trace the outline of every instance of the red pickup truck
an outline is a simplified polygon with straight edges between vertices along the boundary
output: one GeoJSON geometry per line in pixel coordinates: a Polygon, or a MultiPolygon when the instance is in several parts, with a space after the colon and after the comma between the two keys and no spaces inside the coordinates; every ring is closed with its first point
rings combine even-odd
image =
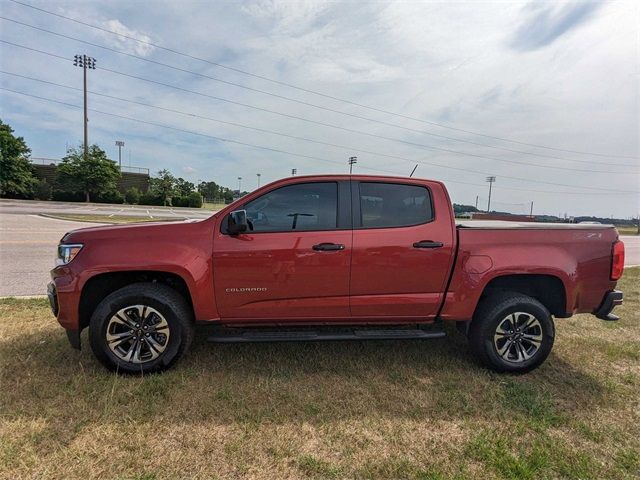
{"type": "Polygon", "coordinates": [[[195,324],[209,324],[212,342],[238,342],[437,338],[445,335],[442,322],[457,322],[478,359],[496,371],[527,372],[546,360],[554,341],[554,317],[565,318],[577,313],[592,313],[603,320],[617,320],[611,310],[622,302],[623,294],[614,288],[624,269],[624,246],[613,226],[468,221],[456,224],[447,190],[441,182],[412,178],[368,176],[325,175],[287,178],[264,186],[204,220],[175,223],[151,223],[86,228],[69,232],[62,238],[48,293],[53,311],[74,348],[80,348],[80,331],[89,326],[89,341],[97,358],[108,368],[124,372],[151,372],[168,368],[190,347],[195,324]]]}

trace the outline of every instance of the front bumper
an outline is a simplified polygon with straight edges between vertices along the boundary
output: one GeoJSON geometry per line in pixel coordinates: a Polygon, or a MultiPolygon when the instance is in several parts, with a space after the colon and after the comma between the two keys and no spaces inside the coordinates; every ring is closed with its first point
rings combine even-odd
{"type": "Polygon", "coordinates": [[[52,280],[47,287],[47,295],[52,312],[60,324],[66,331],[70,343],[73,348],[80,349],[80,334],[81,328],[78,316],[78,311],[80,296],[78,291],[76,278],[66,266],[62,267],[57,267],[51,271],[52,280]]]}
{"type": "Polygon", "coordinates": [[[47,295],[49,302],[53,315],[57,317],[59,312],[59,307],[56,287],[53,281],[48,284],[47,291],[47,295]]]}
{"type": "Polygon", "coordinates": [[[610,321],[617,321],[619,317],[611,313],[615,306],[621,305],[623,302],[623,292],[618,290],[613,290],[606,293],[604,298],[600,306],[594,313],[595,316],[600,319],[610,321]]]}

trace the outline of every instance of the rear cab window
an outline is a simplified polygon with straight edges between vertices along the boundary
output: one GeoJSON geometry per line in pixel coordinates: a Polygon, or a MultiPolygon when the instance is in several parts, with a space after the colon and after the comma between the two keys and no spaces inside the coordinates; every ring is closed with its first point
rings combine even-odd
{"type": "Polygon", "coordinates": [[[370,182],[359,182],[359,189],[359,228],[381,228],[411,226],[427,223],[434,219],[431,197],[429,190],[425,186],[394,183],[370,182]]]}

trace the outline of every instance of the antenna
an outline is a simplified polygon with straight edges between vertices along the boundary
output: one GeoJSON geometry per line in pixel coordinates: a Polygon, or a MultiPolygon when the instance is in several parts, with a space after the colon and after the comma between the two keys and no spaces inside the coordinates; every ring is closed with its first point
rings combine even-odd
{"type": "Polygon", "coordinates": [[[418,164],[416,164],[411,173],[409,177],[411,178],[415,172],[418,166],[418,164]]]}

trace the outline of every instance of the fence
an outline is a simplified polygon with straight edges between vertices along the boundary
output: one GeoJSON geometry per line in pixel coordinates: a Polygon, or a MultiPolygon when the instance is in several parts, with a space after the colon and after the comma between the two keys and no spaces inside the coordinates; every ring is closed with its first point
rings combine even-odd
{"type": "MultiPolygon", "coordinates": [[[[62,161],[58,159],[44,157],[31,157],[30,159],[32,164],[39,165],[49,165],[54,166],[58,165],[62,161]]],[[[150,170],[149,168],[133,166],[128,166],[122,165],[120,168],[122,172],[135,173],[150,176],[150,170]]]]}

